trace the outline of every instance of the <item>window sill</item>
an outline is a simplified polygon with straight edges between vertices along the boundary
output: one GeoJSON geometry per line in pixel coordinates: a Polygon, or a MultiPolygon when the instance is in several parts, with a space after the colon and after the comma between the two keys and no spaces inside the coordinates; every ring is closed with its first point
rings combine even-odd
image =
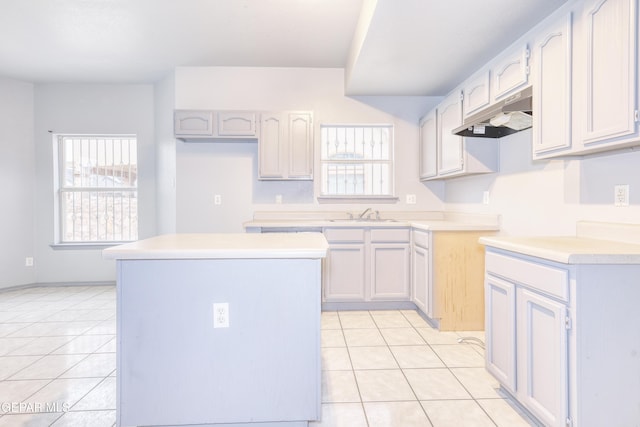
{"type": "Polygon", "coordinates": [[[53,249],[56,250],[100,250],[131,242],[125,241],[121,241],[117,242],[98,242],[76,243],[57,243],[48,245],[53,249]]]}
{"type": "Polygon", "coordinates": [[[318,196],[317,199],[319,203],[332,203],[336,204],[363,203],[371,204],[376,203],[397,203],[400,198],[393,196],[357,196],[353,195],[343,196],[332,196],[325,195],[321,196],[318,196]]]}

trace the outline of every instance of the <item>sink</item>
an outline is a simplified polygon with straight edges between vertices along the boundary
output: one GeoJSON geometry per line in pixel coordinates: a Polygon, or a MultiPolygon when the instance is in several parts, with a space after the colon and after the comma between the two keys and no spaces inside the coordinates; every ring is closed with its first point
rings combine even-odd
{"type": "Polygon", "coordinates": [[[386,219],[366,218],[347,218],[343,219],[329,219],[330,222],[397,222],[397,220],[395,219],[386,219]]]}

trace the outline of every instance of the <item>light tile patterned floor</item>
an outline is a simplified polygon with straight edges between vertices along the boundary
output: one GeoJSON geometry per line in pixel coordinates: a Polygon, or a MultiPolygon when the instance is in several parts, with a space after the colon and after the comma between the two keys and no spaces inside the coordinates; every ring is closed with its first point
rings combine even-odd
{"type": "Polygon", "coordinates": [[[509,427],[537,425],[515,408],[510,401],[499,391],[497,382],[485,371],[483,349],[471,341],[459,343],[459,337],[468,336],[483,339],[483,334],[476,332],[463,333],[440,332],[432,328],[414,311],[408,310],[390,311],[357,311],[323,312],[322,317],[322,422],[312,423],[315,427],[407,427],[420,426],[449,427],[481,427],[488,426],[509,427]]]}
{"type": "Polygon", "coordinates": [[[0,292],[0,427],[81,426],[110,427],[115,425],[115,370],[116,366],[115,349],[115,286],[71,286],[67,287],[40,287],[0,292]]]}
{"type": "MultiPolygon", "coordinates": [[[[322,314],[322,402],[322,421],[311,425],[340,427],[483,426],[528,426],[533,424],[518,413],[496,389],[497,383],[484,371],[482,349],[476,345],[458,343],[459,334],[435,331],[414,311],[326,312],[322,314]]],[[[81,426],[115,426],[115,349],[115,286],[72,286],[68,287],[40,287],[0,292],[0,427],[81,426]]]]}

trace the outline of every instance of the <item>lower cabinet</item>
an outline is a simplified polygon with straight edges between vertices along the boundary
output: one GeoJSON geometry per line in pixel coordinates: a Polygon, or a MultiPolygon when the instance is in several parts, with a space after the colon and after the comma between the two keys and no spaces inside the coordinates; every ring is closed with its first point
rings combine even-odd
{"type": "Polygon", "coordinates": [[[640,325],[640,316],[637,306],[640,295],[637,279],[640,275],[640,265],[563,264],[487,247],[485,274],[486,332],[486,368],[498,381],[513,396],[545,426],[554,427],[578,426],[584,427],[637,425],[640,415],[640,329],[628,325],[640,325]]]}
{"type": "Polygon", "coordinates": [[[410,300],[410,239],[409,228],[390,228],[368,227],[351,228],[337,227],[324,229],[324,234],[330,245],[323,269],[323,300],[327,302],[403,301],[410,300]]]}
{"type": "Polygon", "coordinates": [[[427,316],[432,317],[432,307],[431,303],[432,299],[430,281],[430,265],[431,259],[428,248],[428,243],[430,235],[428,232],[414,230],[412,233],[412,275],[411,279],[412,283],[412,295],[413,301],[420,310],[424,312],[427,316]]]}

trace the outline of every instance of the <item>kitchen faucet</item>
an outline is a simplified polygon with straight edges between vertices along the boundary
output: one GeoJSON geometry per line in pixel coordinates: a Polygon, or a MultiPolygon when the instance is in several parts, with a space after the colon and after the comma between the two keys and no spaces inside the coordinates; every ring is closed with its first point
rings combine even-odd
{"type": "Polygon", "coordinates": [[[358,216],[359,219],[363,219],[365,215],[366,214],[372,210],[372,209],[373,208],[369,207],[358,216]]]}

